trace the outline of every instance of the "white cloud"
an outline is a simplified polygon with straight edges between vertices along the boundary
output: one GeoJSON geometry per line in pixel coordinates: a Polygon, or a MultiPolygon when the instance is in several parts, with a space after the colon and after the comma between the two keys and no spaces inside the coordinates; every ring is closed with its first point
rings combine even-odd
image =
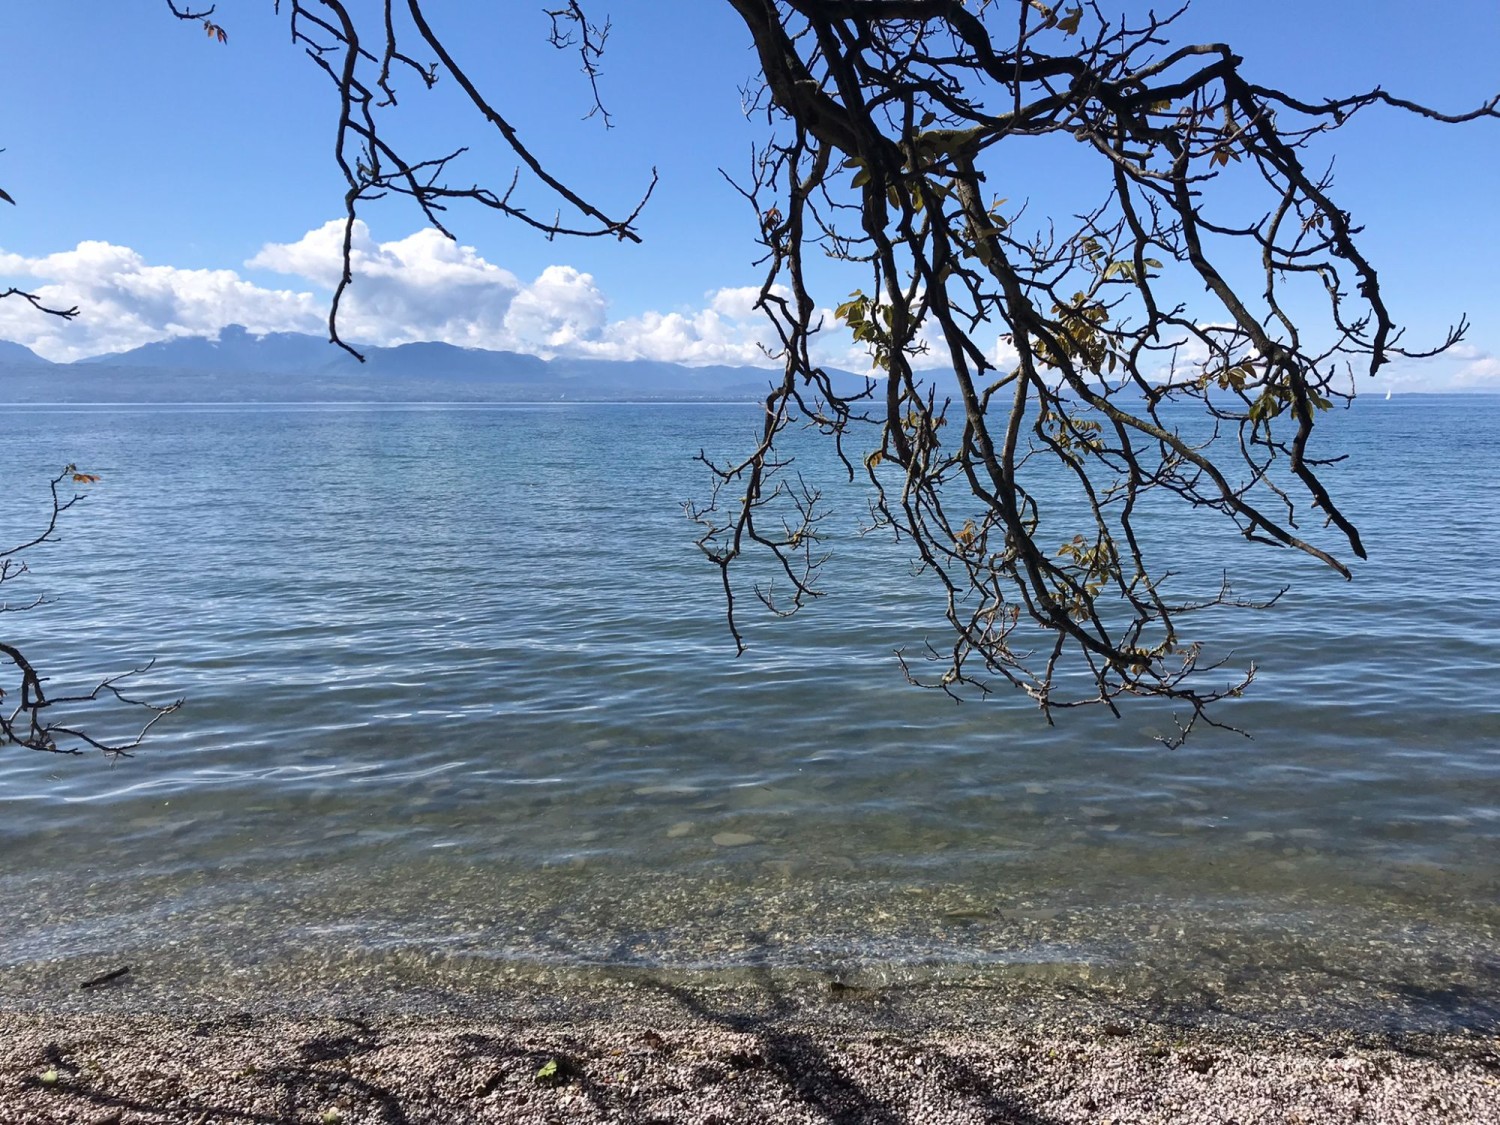
{"type": "Polygon", "coordinates": [[[592,276],[568,266],[553,266],[546,268],[532,284],[516,294],[504,319],[504,327],[514,341],[529,350],[570,352],[596,341],[606,324],[607,301],[596,285],[592,276]]]}
{"type": "MultiPolygon", "coordinates": [[[[376,345],[431,341],[541,355],[623,360],[644,359],[703,364],[778,366],[760,345],[777,341],[764,312],[755,308],[759,286],[731,286],[707,292],[698,305],[611,318],[609,298],[592,275],[567,264],[550,265],[529,281],[429,229],[382,243],[359,221],[351,231],[355,284],[346,294],[339,325],[347,340],[376,345]]],[[[52,360],[70,360],[182,336],[214,336],[228,324],[242,324],[254,334],[282,331],[323,332],[330,293],[340,274],[343,222],[333,220],[288,243],[268,243],[244,264],[250,270],[284,275],[288,287],[268,286],[231,269],[186,269],[149,263],[131,248],[95,241],[39,258],[0,251],[0,279],[33,291],[51,306],[79,306],[83,313],[72,323],[42,315],[20,300],[0,301],[0,338],[20,342],[52,360]]],[[[1500,387],[1500,358],[1466,341],[1437,363],[1398,365],[1383,378],[1400,389],[1500,387]]],[[[870,353],[824,307],[823,330],[813,340],[813,359],[822,365],[871,374],[870,353]]],[[[929,350],[912,361],[918,370],[947,368],[947,349],[931,322],[921,330],[929,350]]],[[[1003,372],[1014,366],[1017,356],[999,329],[987,356],[1003,372]]],[[[1200,343],[1187,340],[1176,357],[1179,375],[1207,357],[1200,343]]]]}
{"type": "MultiPolygon", "coordinates": [[[[375,243],[363,223],[356,223],[351,244],[355,279],[341,310],[341,329],[348,338],[381,345],[431,339],[465,346],[603,359],[652,359],[686,363],[766,364],[755,340],[765,328],[762,315],[750,308],[759,290],[724,290],[708,296],[708,309],[648,313],[613,321],[608,318],[609,302],[592,275],[567,265],[550,265],[528,283],[428,228],[396,242],[375,243]]],[[[339,275],[343,222],[331,222],[290,244],[268,244],[246,265],[294,275],[330,289],[339,275]]]]}
{"type": "Polygon", "coordinates": [[[53,360],[69,360],[106,352],[124,351],[153,341],[181,336],[214,335],[227,323],[241,323],[255,333],[283,330],[316,332],[325,314],[323,301],[312,294],[258,287],[229,270],[189,270],[151,265],[132,249],[98,241],[85,241],[73,249],[33,259],[0,252],[0,275],[32,279],[27,287],[49,306],[66,308],[76,304],[82,312],[72,323],[36,312],[26,303],[14,300],[0,302],[0,337],[21,343],[53,360]]]}
{"type": "MultiPolygon", "coordinates": [[[[695,364],[769,365],[758,341],[769,332],[763,314],[753,308],[758,288],[728,288],[705,295],[705,306],[610,320],[608,299],[591,275],[567,265],[551,265],[529,282],[428,228],[394,241],[378,242],[361,221],[351,231],[351,258],[355,279],[340,308],[340,332],[351,341],[380,345],[436,340],[462,346],[609,359],[653,359],[695,364]]],[[[330,294],[340,275],[343,221],[332,221],[286,243],[268,243],[244,264],[250,269],[286,275],[294,288],[266,288],[231,270],[189,270],[150,264],[133,249],[100,242],[82,242],[75,249],[35,258],[0,252],[0,276],[16,278],[52,306],[80,306],[84,313],[71,324],[38,313],[22,301],[0,302],[0,338],[15,340],[54,360],[71,360],[181,336],[215,336],[226,324],[242,324],[255,334],[283,331],[321,333],[330,294]]]]}
{"type": "Polygon", "coordinates": [[[1500,388],[1500,357],[1480,353],[1475,349],[1467,349],[1472,357],[1455,372],[1451,382],[1456,388],[1471,389],[1483,389],[1500,388]]]}
{"type": "MultiPolygon", "coordinates": [[[[484,260],[473,248],[453,242],[429,227],[396,241],[376,243],[364,222],[356,221],[351,232],[351,263],[355,281],[345,296],[340,312],[340,333],[348,339],[382,345],[435,340],[470,347],[507,347],[506,315],[522,285],[513,273],[484,260]]],[[[311,231],[293,243],[268,243],[245,264],[249,267],[289,275],[331,292],[341,273],[344,221],[335,220],[311,231]]]]}
{"type": "MultiPolygon", "coordinates": [[[[722,288],[711,294],[709,308],[719,316],[735,320],[746,320],[762,315],[755,307],[761,296],[762,288],[758,286],[743,286],[739,287],[722,288]]],[[[790,298],[790,291],[780,285],[773,290],[778,295],[784,298],[790,298]]]]}

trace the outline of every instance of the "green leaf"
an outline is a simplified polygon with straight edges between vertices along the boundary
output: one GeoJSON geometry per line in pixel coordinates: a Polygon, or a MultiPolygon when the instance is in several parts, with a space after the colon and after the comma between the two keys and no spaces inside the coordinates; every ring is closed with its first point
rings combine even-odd
{"type": "Polygon", "coordinates": [[[1248,418],[1254,426],[1275,417],[1282,411],[1282,403],[1268,390],[1252,403],[1248,412],[1248,418]]]}
{"type": "Polygon", "coordinates": [[[6,202],[11,203],[13,206],[15,203],[14,199],[6,192],[2,189],[0,189],[0,199],[2,199],[6,202]]]}
{"type": "Polygon", "coordinates": [[[865,320],[870,300],[863,294],[862,290],[857,289],[849,294],[850,299],[838,306],[835,310],[836,318],[847,323],[852,326],[865,320]]]}
{"type": "Polygon", "coordinates": [[[575,1075],[574,1066],[565,1058],[559,1056],[551,1058],[539,1068],[535,1075],[535,1079],[539,1084],[556,1086],[566,1084],[575,1075]]]}
{"type": "Polygon", "coordinates": [[[1081,7],[1074,7],[1064,16],[1057,21],[1057,26],[1067,35],[1071,36],[1078,32],[1082,13],[1081,7]]]}

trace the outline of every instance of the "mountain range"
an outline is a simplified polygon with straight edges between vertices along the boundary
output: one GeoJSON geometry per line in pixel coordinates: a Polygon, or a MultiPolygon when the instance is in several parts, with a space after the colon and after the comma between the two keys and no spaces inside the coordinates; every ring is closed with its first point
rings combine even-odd
{"type": "Polygon", "coordinates": [[[648,360],[620,361],[541,357],[428,342],[388,347],[361,347],[364,364],[317,336],[293,333],[253,334],[240,325],[224,327],[218,338],[184,337],[65,364],[51,363],[19,344],[0,342],[0,402],[179,402],[414,401],[463,402],[680,400],[745,401],[762,399],[774,371],[752,367],[714,366],[696,367],[648,360]]]}

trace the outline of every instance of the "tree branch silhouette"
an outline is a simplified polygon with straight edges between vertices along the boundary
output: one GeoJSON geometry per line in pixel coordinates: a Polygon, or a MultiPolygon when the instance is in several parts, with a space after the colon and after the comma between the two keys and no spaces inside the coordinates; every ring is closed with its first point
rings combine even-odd
{"type": "MultiPolygon", "coordinates": [[[[129,694],[127,681],[150,670],[154,662],[99,680],[87,691],[56,695],[48,694],[47,682],[10,632],[0,637],[0,656],[10,667],[12,676],[0,681],[0,744],[53,753],[80,754],[91,748],[113,758],[130,756],[157,722],[182,707],[182,700],[160,705],[129,694]],[[115,737],[100,733],[100,723],[129,728],[128,732],[115,737]]],[[[50,481],[50,512],[40,530],[26,541],[0,551],[0,588],[31,573],[22,553],[49,543],[55,539],[60,517],[84,498],[78,491],[66,496],[58,487],[94,484],[99,478],[68,465],[50,481]]],[[[18,605],[0,599],[0,615],[35,610],[47,600],[39,596],[18,605]]]]}

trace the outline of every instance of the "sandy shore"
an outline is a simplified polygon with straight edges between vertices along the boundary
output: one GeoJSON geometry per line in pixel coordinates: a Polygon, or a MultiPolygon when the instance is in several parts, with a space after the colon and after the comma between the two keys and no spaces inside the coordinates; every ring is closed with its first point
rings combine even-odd
{"type": "Polygon", "coordinates": [[[561,990],[522,987],[465,1001],[461,1010],[379,1004],[374,1011],[315,1002],[285,1016],[196,1001],[187,1009],[133,1012],[127,989],[93,1002],[0,1008],[0,1122],[382,1123],[551,1122],[1000,1122],[1032,1125],[1114,1122],[1330,1123],[1441,1122],[1500,1123],[1500,1038],[1493,1029],[1417,1035],[1341,1029],[1295,1030],[1248,1020],[1187,1020],[1043,997],[1025,1004],[972,989],[930,989],[902,997],[828,985],[776,991],[637,984],[561,990]]]}

